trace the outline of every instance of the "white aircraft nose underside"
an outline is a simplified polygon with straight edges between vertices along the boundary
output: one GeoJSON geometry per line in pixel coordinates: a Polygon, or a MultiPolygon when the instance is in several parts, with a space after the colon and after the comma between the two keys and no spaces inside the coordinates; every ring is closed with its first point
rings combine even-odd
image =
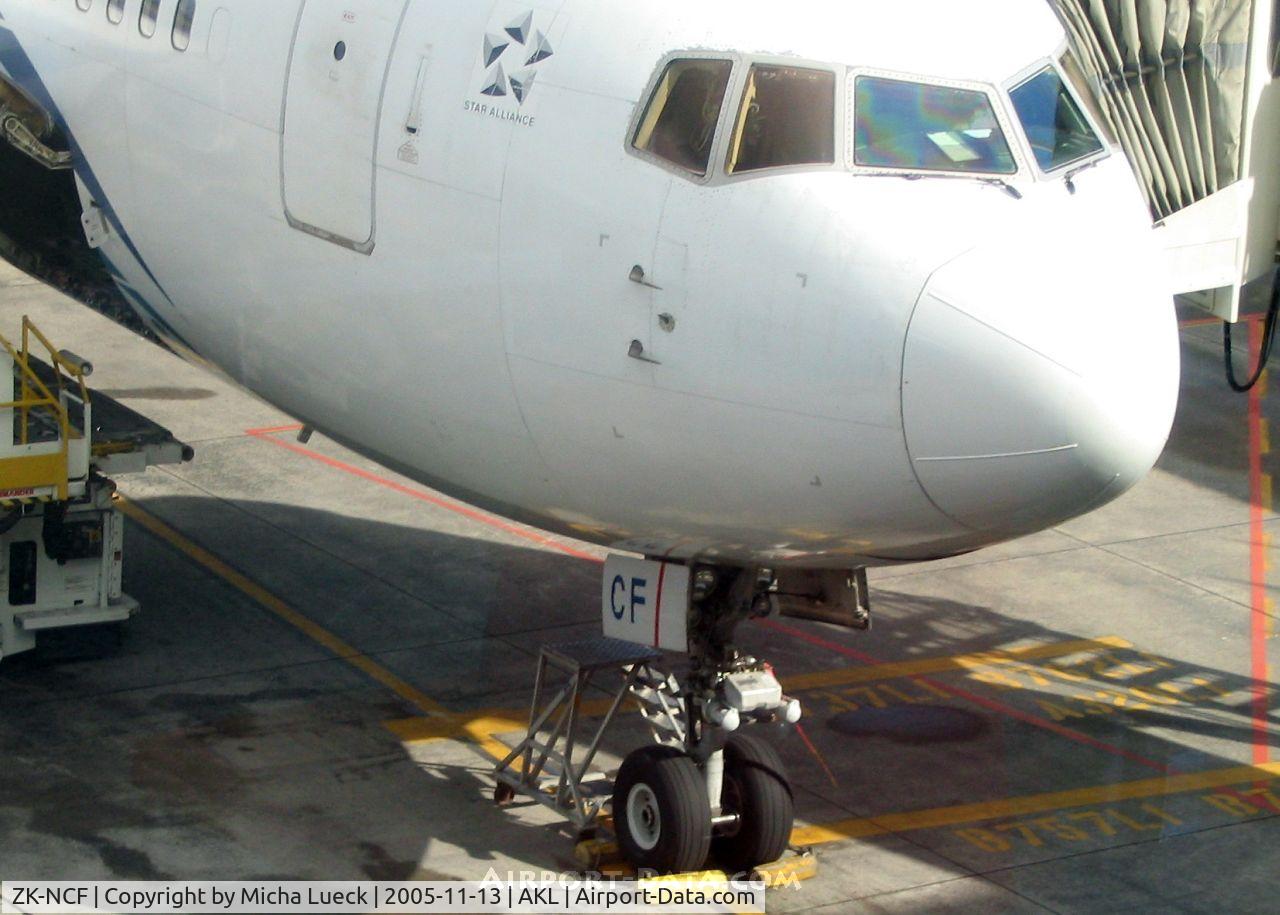
{"type": "Polygon", "coordinates": [[[1175,410],[1179,381],[1179,357],[1175,313],[1152,271],[1104,237],[1087,244],[1077,239],[1036,237],[1007,245],[979,247],[936,272],[921,295],[906,341],[902,393],[904,428],[913,467],[923,488],[941,511],[973,530],[1009,536],[1036,530],[1096,508],[1130,488],[1153,466],[1167,439],[1175,410]]]}

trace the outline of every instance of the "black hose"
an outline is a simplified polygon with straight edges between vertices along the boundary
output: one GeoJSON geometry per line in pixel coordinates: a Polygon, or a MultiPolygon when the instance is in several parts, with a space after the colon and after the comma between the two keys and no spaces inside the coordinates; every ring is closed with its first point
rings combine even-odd
{"type": "Polygon", "coordinates": [[[1280,281],[1273,284],[1273,292],[1268,312],[1265,321],[1261,350],[1256,368],[1248,381],[1243,383],[1237,380],[1232,352],[1232,331],[1230,323],[1224,323],[1224,348],[1227,379],[1232,390],[1238,393],[1246,393],[1256,385],[1265,370],[1271,354],[1274,341],[1278,314],[1280,314],[1280,281]]]}

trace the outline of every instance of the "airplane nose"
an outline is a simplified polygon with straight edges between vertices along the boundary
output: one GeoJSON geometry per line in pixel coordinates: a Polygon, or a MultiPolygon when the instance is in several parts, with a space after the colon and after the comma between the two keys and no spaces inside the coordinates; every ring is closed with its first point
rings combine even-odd
{"type": "Polygon", "coordinates": [[[935,273],[921,295],[906,339],[902,391],[903,425],[914,470],[924,490],[941,511],[974,530],[1012,536],[1041,529],[1096,508],[1127,490],[1151,469],[1167,441],[1178,397],[1179,359],[1176,318],[1170,296],[1161,293],[1154,258],[1143,244],[1135,257],[1133,240],[1099,238],[1085,247],[1076,239],[1032,238],[973,250],[935,273]]]}

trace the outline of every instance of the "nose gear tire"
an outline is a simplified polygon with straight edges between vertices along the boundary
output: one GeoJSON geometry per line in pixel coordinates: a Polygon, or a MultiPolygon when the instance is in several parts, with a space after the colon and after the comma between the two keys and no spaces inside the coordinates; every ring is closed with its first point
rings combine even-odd
{"type": "Polygon", "coordinates": [[[716,837],[713,843],[714,858],[729,874],[748,873],[757,866],[778,860],[788,847],[794,821],[794,801],[784,767],[775,747],[760,738],[744,734],[733,734],[728,738],[724,750],[724,783],[722,801],[725,812],[738,814],[739,820],[732,832],[716,837]]]}
{"type": "Polygon", "coordinates": [[[671,747],[652,745],[634,751],[625,758],[615,781],[612,804],[615,831],[620,849],[636,868],[666,873],[680,873],[699,870],[704,866],[710,849],[712,825],[707,789],[703,775],[691,758],[681,751],[671,747]]]}

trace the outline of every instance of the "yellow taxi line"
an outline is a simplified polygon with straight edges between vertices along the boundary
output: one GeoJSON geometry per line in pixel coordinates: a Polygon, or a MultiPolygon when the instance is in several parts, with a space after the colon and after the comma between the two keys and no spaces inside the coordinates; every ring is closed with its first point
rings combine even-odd
{"type": "Polygon", "coordinates": [[[1247,765],[1053,792],[864,818],[852,818],[831,823],[797,828],[793,833],[792,842],[798,845],[814,845],[848,839],[951,826],[1126,800],[1167,796],[1270,779],[1280,776],[1280,762],[1256,765],[1247,765]]]}
{"type": "Polygon", "coordinates": [[[1108,649],[1128,649],[1134,647],[1131,642],[1114,635],[1095,639],[1064,641],[1018,648],[992,650],[946,657],[927,658],[800,674],[784,678],[784,687],[791,691],[796,691],[926,675],[1001,665],[1007,663],[1049,659],[1080,653],[1108,649]]]}
{"type": "Polygon", "coordinates": [[[208,551],[124,497],[117,495],[117,506],[129,518],[185,555],[350,665],[385,687],[425,714],[432,716],[448,716],[448,710],[334,634],[298,612],[283,601],[208,551]]]}

